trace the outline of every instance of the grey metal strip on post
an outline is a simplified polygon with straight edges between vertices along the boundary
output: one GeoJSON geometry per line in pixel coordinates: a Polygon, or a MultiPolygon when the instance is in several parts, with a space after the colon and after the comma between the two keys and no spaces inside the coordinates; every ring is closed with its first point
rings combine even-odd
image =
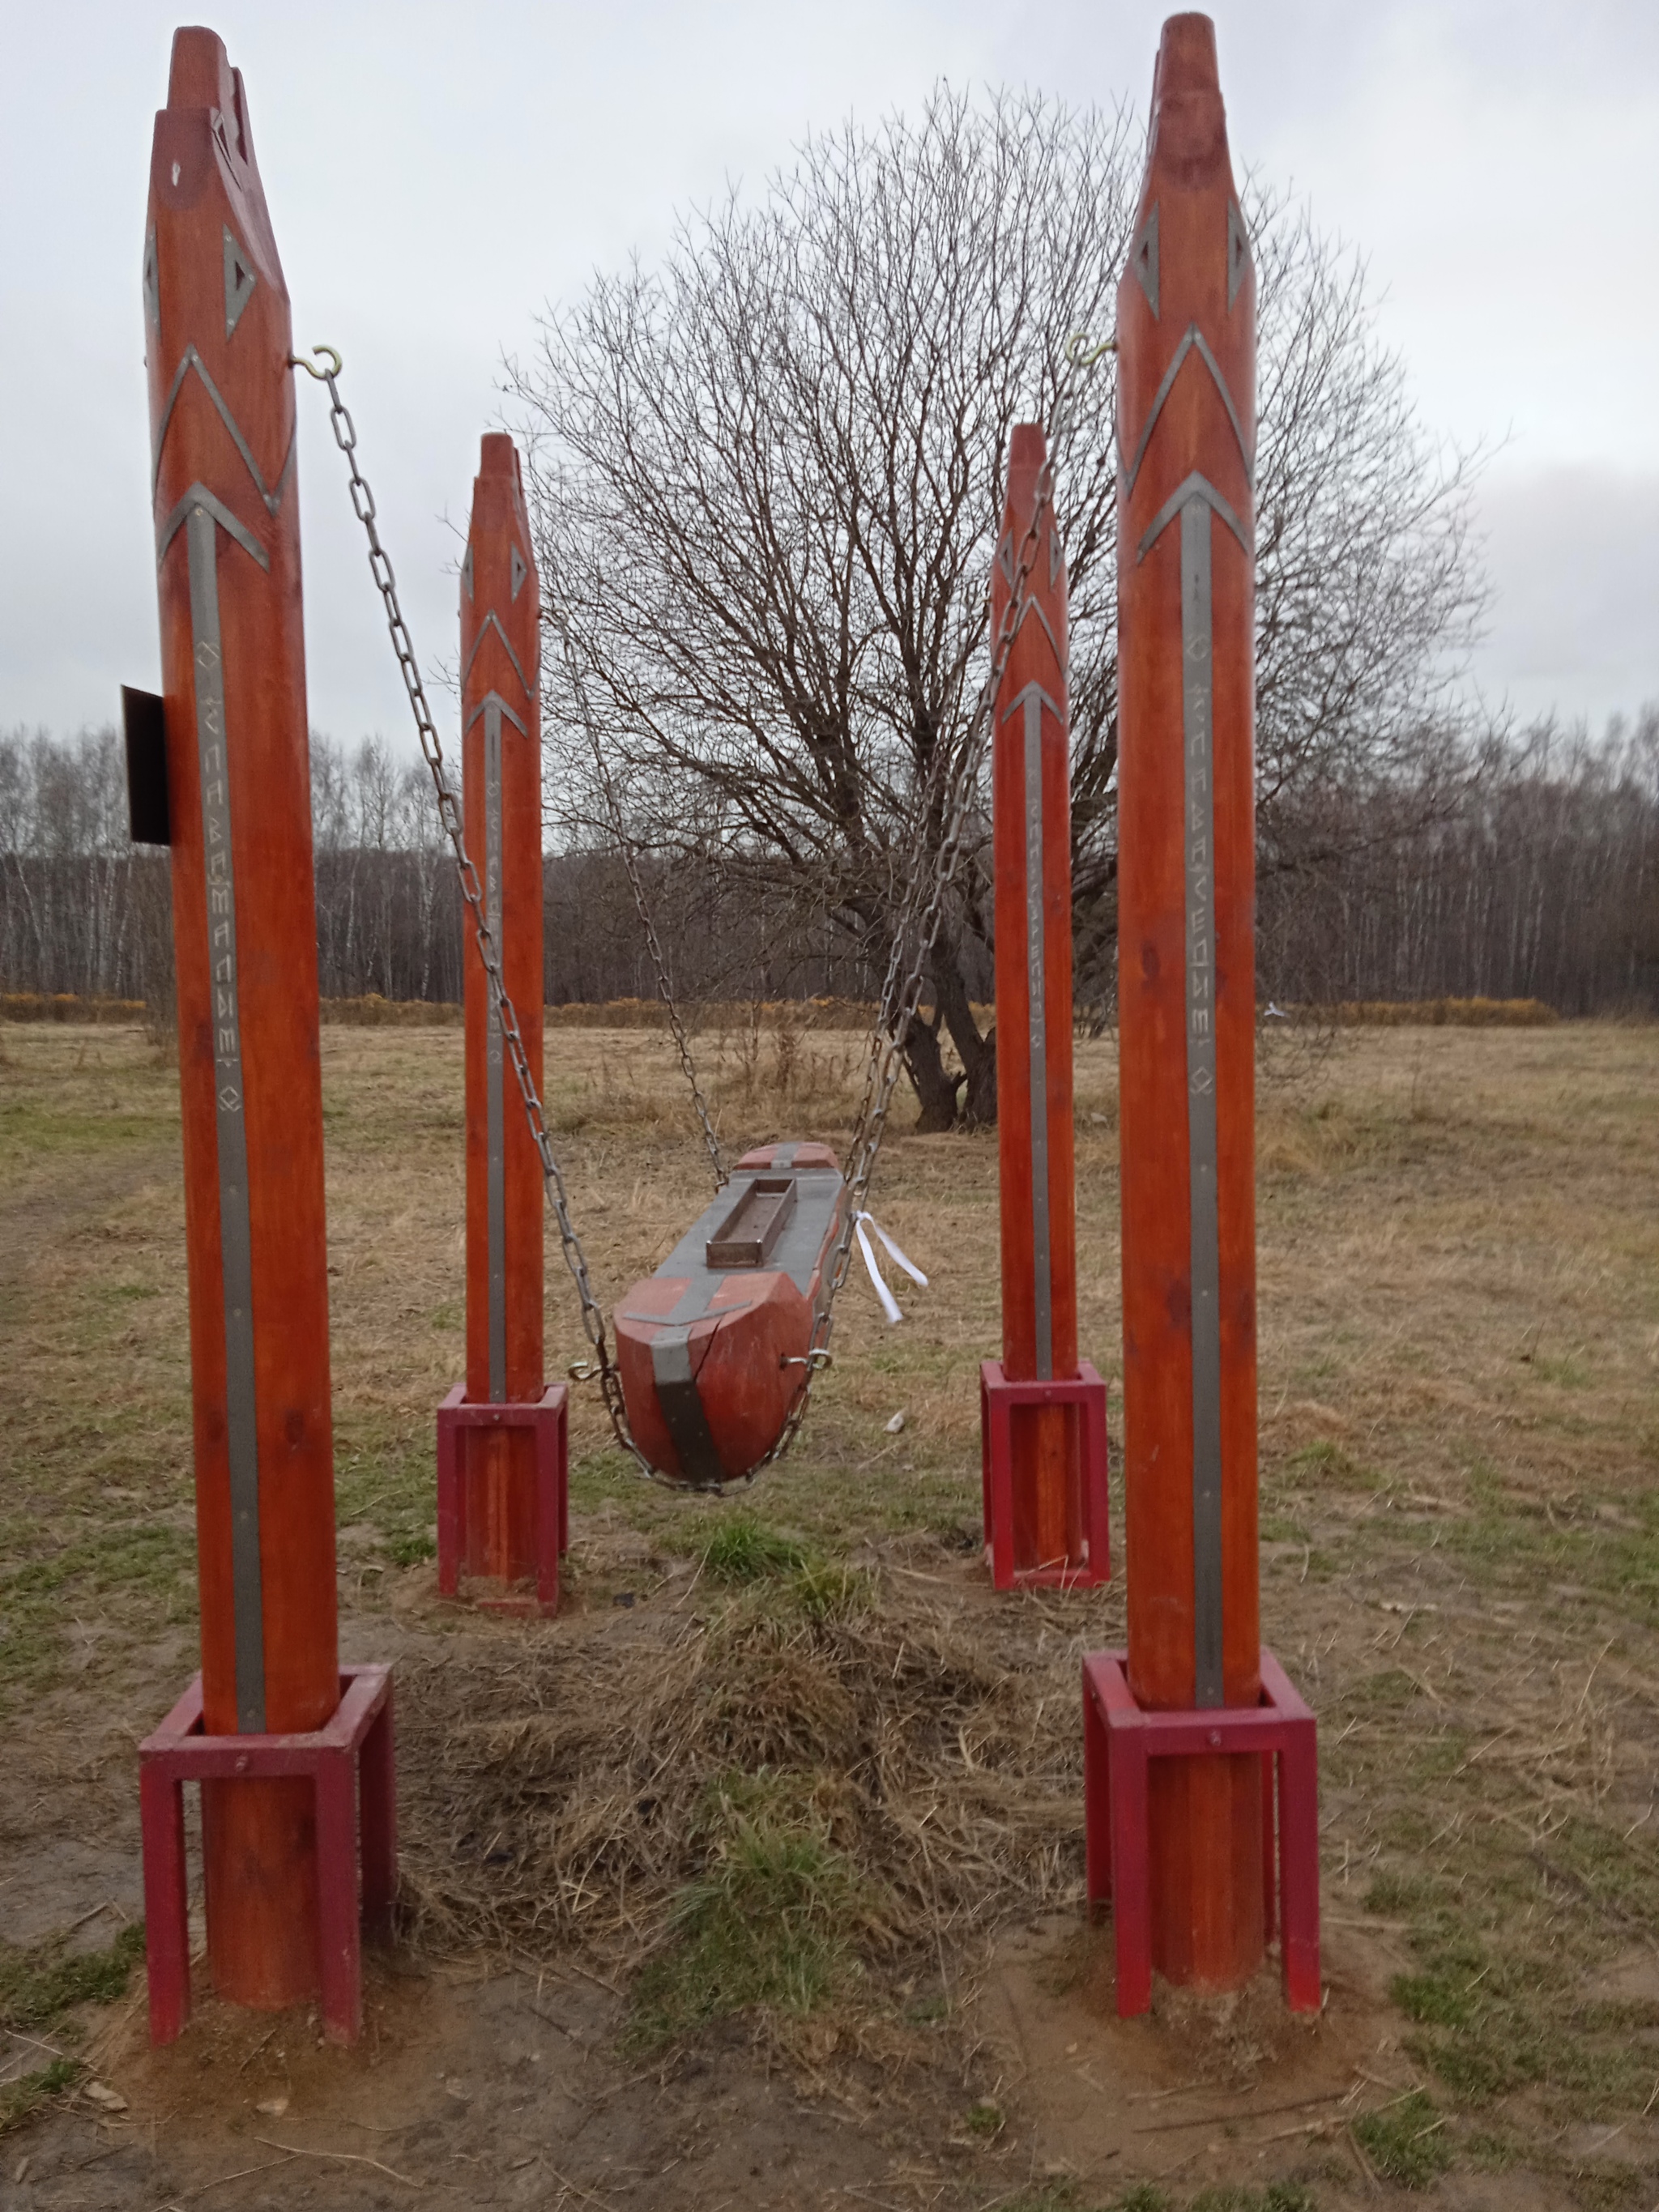
{"type": "Polygon", "coordinates": [[[1042,718],[1045,695],[1033,684],[1024,692],[1025,889],[1029,1011],[1029,1075],[1030,1110],[1036,1376],[1045,1381],[1053,1377],[1052,1279],[1046,1017],[1046,968],[1044,937],[1043,821],[1042,777],[1042,718]]]}
{"type": "MultiPolygon", "coordinates": [[[[490,1401],[498,1405],[506,1402],[506,1312],[503,1042],[497,1011],[492,1000],[486,1010],[488,1334],[490,1401]]],[[[501,942],[502,875],[501,711],[493,695],[484,714],[485,851],[484,898],[486,919],[499,947],[501,942]]]]}
{"type": "Polygon", "coordinates": [[[256,1393],[246,1135],[240,1037],[232,829],[216,562],[216,520],[205,503],[197,503],[188,514],[187,546],[212,1012],[226,1377],[227,1445],[230,1494],[237,1717],[239,1732],[264,1733],[265,1710],[256,1393]]]}
{"type": "Polygon", "coordinates": [[[1181,535],[1187,1072],[1189,1170],[1195,1704],[1215,1708],[1224,1704],[1221,1534],[1221,1440],[1215,1001],[1215,896],[1213,830],[1213,636],[1212,587],[1212,514],[1208,501],[1194,495],[1181,508],[1181,535]]]}

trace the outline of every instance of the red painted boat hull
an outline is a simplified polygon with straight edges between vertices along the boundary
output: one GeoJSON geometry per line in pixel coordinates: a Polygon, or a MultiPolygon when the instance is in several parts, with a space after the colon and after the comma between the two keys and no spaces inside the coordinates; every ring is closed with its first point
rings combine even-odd
{"type": "Polygon", "coordinates": [[[773,1449],[802,1385],[815,1320],[827,1295],[835,1248],[845,1218],[846,1189],[833,1153],[822,1144],[783,1143],[756,1148],[739,1160],[733,1178],[654,1274],[635,1284],[613,1316],[617,1362],[631,1432],[642,1455],[659,1473],[689,1487],[712,1488],[744,1477],[773,1449]],[[706,1243],[757,1177],[788,1176],[796,1182],[794,1211],[763,1266],[714,1268],[705,1262],[706,1243]]]}

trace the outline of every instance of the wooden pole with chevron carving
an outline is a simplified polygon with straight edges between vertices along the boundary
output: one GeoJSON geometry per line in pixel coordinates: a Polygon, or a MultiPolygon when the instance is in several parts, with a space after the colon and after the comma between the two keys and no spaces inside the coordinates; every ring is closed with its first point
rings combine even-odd
{"type": "Polygon", "coordinates": [[[1041,1580],[1073,1585],[1104,1581],[1107,1572],[1104,1385],[1079,1358],[1074,1172],[1069,754],[1066,684],[1066,579],[1060,525],[1051,501],[1036,514],[1046,453],[1042,427],[1028,422],[1012,431],[1006,507],[992,576],[992,636],[1000,635],[1036,518],[1038,535],[1023,588],[1023,605],[995,701],[993,742],[996,1019],[1003,1357],[981,1370],[987,1547],[997,1586],[1041,1580]]]}
{"type": "MultiPolygon", "coordinates": [[[[460,587],[464,798],[469,842],[536,1085],[543,1081],[544,958],[539,677],[540,601],[518,453],[507,434],[483,435],[460,587]]],[[[539,1402],[544,1394],[543,1176],[490,1000],[488,979],[469,942],[465,948],[466,1125],[466,1401],[477,1406],[539,1402]]],[[[537,1576],[538,1559],[535,1433],[530,1427],[472,1427],[464,1432],[460,1566],[504,1585],[537,1576]]]]}
{"type": "MultiPolygon", "coordinates": [[[[243,83],[212,31],[186,27],[175,34],[167,106],[155,118],[143,272],[177,974],[201,1617],[203,1727],[210,1738],[319,1730],[339,1704],[317,961],[289,301],[252,149],[243,83]]],[[[209,1964],[220,1993],[246,2005],[276,2009],[304,1999],[320,1986],[317,1838],[313,1784],[290,1773],[203,1782],[209,1964]]]]}
{"type": "MultiPolygon", "coordinates": [[[[1150,143],[1135,235],[1119,293],[1119,981],[1128,1674],[1135,1700],[1147,1709],[1255,1707],[1261,1692],[1258,1590],[1254,1148],[1253,507],[1255,280],[1231,169],[1212,21],[1182,14],[1164,24],[1154,83],[1150,143]]],[[[1153,1761],[1149,1808],[1152,1962],[1171,1980],[1216,1990],[1241,1986],[1264,1954],[1262,1765],[1257,1756],[1187,1756],[1153,1761]]]]}

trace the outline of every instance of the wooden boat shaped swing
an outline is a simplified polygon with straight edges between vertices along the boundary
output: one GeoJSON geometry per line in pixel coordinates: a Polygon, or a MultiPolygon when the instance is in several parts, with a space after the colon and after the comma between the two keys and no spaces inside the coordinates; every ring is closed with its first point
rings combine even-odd
{"type": "Polygon", "coordinates": [[[802,1382],[814,1329],[830,1296],[835,1251],[844,1224],[848,1192],[834,1153],[823,1144],[803,1141],[760,1146],[742,1156],[730,1180],[653,1274],[635,1283],[614,1312],[616,1359],[632,1436],[642,1456],[664,1478],[692,1488],[715,1489],[750,1474],[775,1444],[802,1382]]]}

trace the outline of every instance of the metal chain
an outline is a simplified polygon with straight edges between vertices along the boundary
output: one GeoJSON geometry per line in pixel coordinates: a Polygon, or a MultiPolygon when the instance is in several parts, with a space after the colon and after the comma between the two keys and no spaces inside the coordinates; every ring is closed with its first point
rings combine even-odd
{"type": "Polygon", "coordinates": [[[549,607],[549,618],[559,635],[564,657],[592,750],[613,836],[622,854],[636,910],[655,972],[658,992],[665,1011],[713,1169],[717,1189],[727,1186],[729,1176],[696,1070],[688,1036],[679,1013],[665,962],[638,866],[638,854],[627,831],[617,789],[605,754],[568,624],[557,607],[549,607]]]}
{"type": "Polygon", "coordinates": [[[650,1480],[664,1480],[639,1449],[628,1426],[619,1375],[611,1358],[603,1311],[592,1292],[584,1250],[573,1224],[565,1184],[552,1147],[514,1004],[506,988],[495,938],[487,918],[479,878],[465,844],[460,805],[447,780],[444,757],[400,604],[392,564],[379,538],[374,497],[358,465],[355,426],[337,388],[343,358],[334,348],[318,345],[313,350],[332,364],[321,369],[303,356],[290,356],[290,366],[302,368],[329,389],[331,428],[349,471],[352,506],[368,536],[371,571],[385,606],[391,639],[417,729],[422,751],[433,779],[440,819],[453,849],[461,890],[471,915],[473,933],[558,1228],[563,1256],[578,1292],[584,1332],[597,1358],[597,1376],[617,1438],[650,1480]]]}

